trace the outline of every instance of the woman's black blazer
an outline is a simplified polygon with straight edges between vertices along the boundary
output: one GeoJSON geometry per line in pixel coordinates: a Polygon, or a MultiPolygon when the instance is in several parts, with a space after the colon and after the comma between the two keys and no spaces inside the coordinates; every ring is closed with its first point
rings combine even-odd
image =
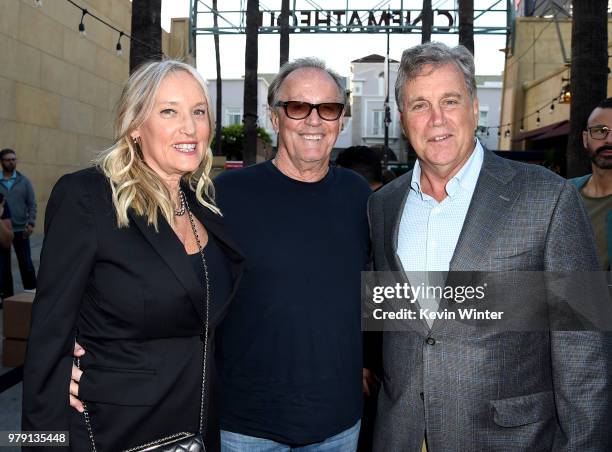
{"type": "MultiPolygon", "coordinates": [[[[24,371],[23,400],[23,430],[70,431],[71,450],[89,450],[89,442],[83,416],[70,407],[68,394],[75,337],[87,352],[81,360],[83,372],[78,395],[87,403],[98,451],[115,451],[141,444],[180,431],[196,431],[198,427],[202,360],[203,285],[178,238],[160,214],[158,232],[142,217],[129,211],[130,227],[118,229],[108,179],[97,169],[91,168],[62,177],[53,189],[45,214],[45,238],[42,250],[37,292],[33,306],[32,323],[24,371]]],[[[226,312],[241,275],[243,259],[227,235],[221,218],[198,204],[193,193],[187,190],[188,200],[194,214],[217,241],[229,260],[233,279],[233,288],[226,302],[213,304],[210,309],[211,333],[208,344],[208,395],[212,394],[210,383],[214,376],[214,329],[226,312]]],[[[214,415],[214,400],[209,398],[209,408],[205,416],[208,451],[219,448],[218,423],[214,415]]],[[[212,279],[211,290],[216,286],[212,279]]]]}

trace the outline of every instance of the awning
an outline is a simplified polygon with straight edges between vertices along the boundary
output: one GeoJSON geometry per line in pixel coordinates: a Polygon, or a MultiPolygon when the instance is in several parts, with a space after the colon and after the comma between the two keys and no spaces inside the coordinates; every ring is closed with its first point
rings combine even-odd
{"type": "Polygon", "coordinates": [[[529,139],[533,141],[538,140],[546,139],[569,134],[570,125],[569,124],[569,120],[564,120],[535,129],[519,133],[512,141],[516,142],[529,139]]]}

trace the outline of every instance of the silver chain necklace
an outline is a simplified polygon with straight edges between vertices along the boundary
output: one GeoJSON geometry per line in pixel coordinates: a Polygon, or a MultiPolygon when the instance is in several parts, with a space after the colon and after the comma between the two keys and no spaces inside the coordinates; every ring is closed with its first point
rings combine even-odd
{"type": "Polygon", "coordinates": [[[180,203],[179,208],[174,210],[174,215],[177,216],[184,216],[187,210],[187,204],[184,193],[180,187],[179,188],[179,199],[180,203]]]}
{"type": "Polygon", "coordinates": [[[183,190],[179,188],[179,193],[181,197],[182,207],[186,209],[195,239],[198,246],[199,253],[202,261],[203,269],[205,296],[204,310],[203,333],[201,337],[203,344],[202,386],[201,387],[200,413],[199,426],[199,432],[203,434],[203,426],[204,406],[206,397],[205,388],[205,382],[207,363],[207,349],[209,330],[210,287],[209,276],[207,263],[204,255],[204,251],[193,219],[193,216],[188,204],[183,190]]]}

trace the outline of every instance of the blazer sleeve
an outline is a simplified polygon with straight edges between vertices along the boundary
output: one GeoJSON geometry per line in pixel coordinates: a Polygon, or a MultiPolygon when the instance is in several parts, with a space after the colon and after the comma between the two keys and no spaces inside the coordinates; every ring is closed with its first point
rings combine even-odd
{"type": "MultiPolygon", "coordinates": [[[[551,334],[551,348],[553,380],[558,417],[563,435],[556,438],[553,450],[558,451],[574,450],[607,451],[612,450],[612,360],[612,338],[609,331],[561,331],[552,329],[551,334]]],[[[545,259],[545,270],[555,272],[571,272],[598,271],[599,266],[590,223],[576,189],[566,182],[560,193],[549,228],[546,244],[545,259]]],[[[567,293],[576,293],[574,289],[567,293]]]]}
{"type": "Polygon", "coordinates": [[[44,241],[42,249],[37,291],[33,305],[31,327],[24,367],[22,417],[22,430],[69,430],[72,409],[69,405],[69,388],[76,323],[83,295],[94,264],[96,245],[96,237],[91,200],[87,190],[87,174],[79,173],[62,177],[52,191],[45,214],[44,241]]]}

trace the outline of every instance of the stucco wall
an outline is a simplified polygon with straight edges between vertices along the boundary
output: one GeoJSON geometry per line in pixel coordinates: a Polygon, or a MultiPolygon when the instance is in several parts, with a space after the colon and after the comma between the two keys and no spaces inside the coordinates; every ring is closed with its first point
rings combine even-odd
{"type": "MultiPolygon", "coordinates": [[[[36,8],[33,0],[0,0],[0,118],[0,148],[10,147],[16,151],[18,159],[18,169],[31,179],[35,189],[40,215],[36,232],[42,232],[43,214],[51,189],[61,175],[88,166],[96,153],[112,144],[112,122],[114,105],[129,74],[129,40],[123,36],[121,40],[123,53],[120,57],[116,52],[118,34],[90,16],[85,16],[86,36],[81,36],[78,29],[82,11],[64,0],[45,0],[41,8],[36,8]]],[[[126,33],[131,33],[131,2],[127,0],[78,0],[76,3],[126,33]]],[[[186,19],[174,19],[172,35],[164,32],[164,53],[169,56],[183,57],[188,48],[186,19]]]]}

